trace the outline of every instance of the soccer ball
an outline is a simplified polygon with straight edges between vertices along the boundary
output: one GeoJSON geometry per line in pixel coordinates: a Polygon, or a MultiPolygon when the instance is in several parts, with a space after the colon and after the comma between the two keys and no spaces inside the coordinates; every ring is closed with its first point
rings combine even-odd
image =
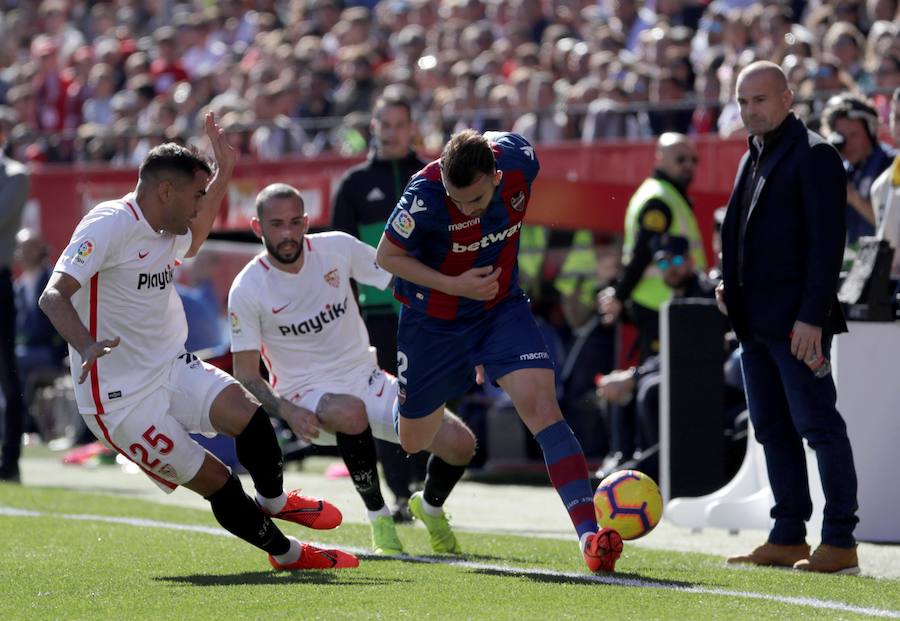
{"type": "Polygon", "coordinates": [[[644,473],[634,470],[624,470],[613,473],[601,481],[594,495],[595,514],[600,527],[609,527],[615,529],[625,541],[639,538],[650,532],[660,521],[663,509],[661,493],[656,483],[644,473]]]}

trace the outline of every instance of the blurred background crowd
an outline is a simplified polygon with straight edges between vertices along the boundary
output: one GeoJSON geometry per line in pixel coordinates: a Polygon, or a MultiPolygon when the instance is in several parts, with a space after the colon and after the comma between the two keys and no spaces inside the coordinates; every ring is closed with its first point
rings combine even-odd
{"type": "Polygon", "coordinates": [[[742,130],[732,83],[740,68],[759,58],[782,64],[798,99],[797,111],[814,125],[830,95],[850,91],[867,97],[885,121],[892,90],[900,85],[900,44],[897,0],[645,0],[225,0],[218,2],[199,0],[0,0],[0,102],[16,111],[9,143],[11,157],[21,161],[96,162],[135,167],[153,146],[164,141],[199,142],[205,109],[216,110],[233,143],[246,155],[272,160],[288,154],[315,155],[332,150],[349,155],[367,150],[371,104],[387,85],[406,85],[412,92],[420,129],[420,147],[434,153],[456,128],[513,129],[536,143],[644,138],[670,131],[728,136],[742,130]]]}
{"type": "MultiPolygon", "coordinates": [[[[377,172],[380,162],[405,158],[417,170],[417,156],[437,153],[452,133],[463,128],[516,131],[535,144],[658,140],[650,177],[671,182],[689,206],[691,183],[699,160],[693,136],[745,136],[734,93],[736,76],[749,63],[765,58],[781,65],[795,94],[794,111],[840,150],[848,177],[847,256],[852,260],[860,239],[875,234],[885,209],[873,199],[872,184],[895,160],[889,128],[892,95],[900,86],[900,14],[897,0],[289,0],[0,0],[0,130],[8,157],[30,164],[80,163],[134,169],[155,145],[172,140],[204,150],[203,117],[211,109],[245,161],[371,153],[361,167],[377,172]],[[381,118],[375,103],[380,96],[393,100],[391,115],[381,118]]],[[[520,243],[520,275],[558,366],[557,389],[562,409],[600,474],[628,465],[656,474],[660,374],[656,314],[640,319],[623,293],[621,318],[638,332],[625,340],[618,316],[607,321],[596,291],[617,283],[620,265],[619,237],[606,233],[526,225],[520,243]]],[[[47,439],[60,435],[52,426],[72,413],[71,384],[63,366],[64,346],[35,303],[58,251],[26,226],[17,240],[17,359],[34,422],[25,427],[47,439]]],[[[256,239],[247,232],[243,244],[213,243],[181,273],[179,288],[191,328],[187,348],[228,359],[223,299],[230,281],[213,283],[259,250],[256,239]]],[[[479,437],[481,447],[472,467],[521,455],[540,460],[538,446],[517,425],[510,401],[490,386],[473,389],[454,406],[479,437]]],[[[675,298],[708,298],[718,277],[716,234],[708,264],[694,261],[681,239],[645,247],[643,264],[662,272],[675,298]]],[[[729,472],[741,465],[746,427],[740,371],[731,342],[725,340],[723,389],[710,392],[711,408],[721,412],[729,472]]],[[[351,185],[370,209],[375,195],[387,211],[371,220],[331,225],[355,234],[363,224],[382,223],[397,200],[346,175],[337,186],[351,185]]]]}

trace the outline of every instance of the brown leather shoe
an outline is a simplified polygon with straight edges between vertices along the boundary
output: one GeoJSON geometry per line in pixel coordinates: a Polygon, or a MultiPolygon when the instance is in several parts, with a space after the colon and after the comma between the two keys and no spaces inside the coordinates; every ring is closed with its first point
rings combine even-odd
{"type": "Polygon", "coordinates": [[[860,571],[856,547],[850,548],[845,548],[824,544],[820,544],[808,559],[800,560],[793,565],[794,569],[822,573],[832,573],[850,575],[858,575],[860,571]]]}
{"type": "Polygon", "coordinates": [[[807,543],[792,545],[784,545],[767,542],[753,550],[750,554],[730,557],[725,561],[729,564],[749,564],[761,566],[796,567],[796,563],[808,558],[810,553],[810,547],[807,543]]]}

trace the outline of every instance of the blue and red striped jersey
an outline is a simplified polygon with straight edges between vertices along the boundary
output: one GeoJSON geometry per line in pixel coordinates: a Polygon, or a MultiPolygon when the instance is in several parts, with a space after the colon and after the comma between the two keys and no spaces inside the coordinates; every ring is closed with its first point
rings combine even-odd
{"type": "Polygon", "coordinates": [[[441,180],[439,162],[431,162],[411,179],[385,226],[386,238],[426,265],[448,275],[459,275],[474,267],[490,266],[502,268],[499,282],[500,290],[496,298],[485,302],[454,296],[399,278],[395,281],[394,296],[406,306],[437,318],[448,320],[475,316],[513,296],[523,294],[518,282],[517,260],[520,232],[531,192],[531,186],[539,170],[539,164],[532,146],[519,134],[488,131],[485,135],[493,149],[498,170],[502,171],[502,178],[484,214],[475,218],[466,217],[448,198],[441,180]]]}

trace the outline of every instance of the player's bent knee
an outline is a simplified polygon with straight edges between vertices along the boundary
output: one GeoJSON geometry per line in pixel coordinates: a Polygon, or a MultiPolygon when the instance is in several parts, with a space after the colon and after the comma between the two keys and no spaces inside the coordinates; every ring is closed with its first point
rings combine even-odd
{"type": "Polygon", "coordinates": [[[400,417],[398,427],[398,434],[402,448],[409,454],[417,453],[428,448],[439,434],[444,420],[444,407],[442,405],[431,413],[423,417],[414,418],[400,417]]]}
{"type": "Polygon", "coordinates": [[[231,384],[217,395],[212,404],[210,411],[210,420],[216,430],[231,437],[235,437],[242,433],[260,405],[240,384],[231,384]]]}
{"type": "Polygon", "coordinates": [[[473,457],[477,446],[476,439],[473,432],[458,418],[449,416],[444,419],[441,429],[428,449],[446,462],[453,465],[467,465],[473,457]]]}
{"type": "Polygon", "coordinates": [[[400,443],[404,451],[409,454],[415,454],[425,449],[429,445],[415,434],[407,431],[405,434],[401,424],[401,428],[399,433],[400,443]]]}
{"type": "Polygon", "coordinates": [[[340,395],[328,393],[323,396],[316,409],[316,414],[325,429],[332,432],[338,432],[349,435],[356,435],[362,433],[369,425],[365,404],[358,398],[348,395],[340,395]]]}
{"type": "Polygon", "coordinates": [[[476,441],[473,433],[466,428],[462,428],[454,434],[454,441],[447,455],[442,457],[446,462],[455,465],[467,465],[473,458],[476,448],[476,441]]]}

